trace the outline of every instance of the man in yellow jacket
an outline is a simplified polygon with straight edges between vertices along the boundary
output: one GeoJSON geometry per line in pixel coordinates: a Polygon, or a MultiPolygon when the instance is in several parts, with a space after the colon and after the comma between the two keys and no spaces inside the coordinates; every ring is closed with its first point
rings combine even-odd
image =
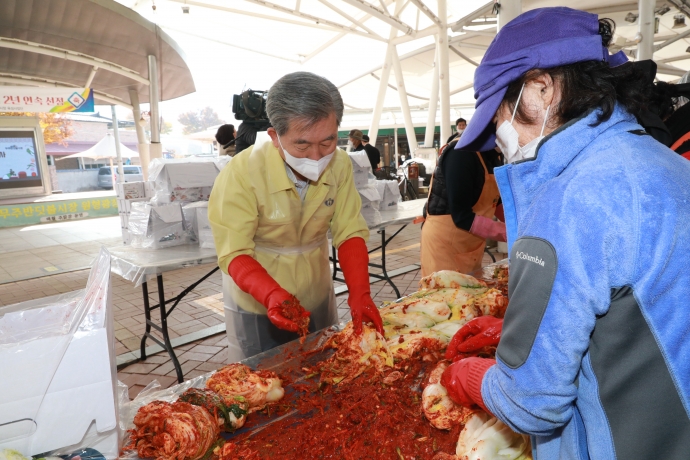
{"type": "Polygon", "coordinates": [[[229,361],[235,361],[259,353],[296,338],[297,325],[281,315],[280,305],[294,295],[311,315],[310,330],[316,330],[335,324],[338,320],[328,256],[330,246],[327,239],[329,229],[349,291],[348,301],[356,328],[361,329],[362,321],[370,321],[383,333],[381,319],[370,293],[366,242],[370,233],[360,213],[361,200],[354,186],[352,165],[346,153],[337,148],[337,132],[343,115],[343,101],[337,89],[329,80],[307,72],[296,72],[280,78],[269,91],[266,110],[272,126],[266,133],[259,133],[255,144],[235,156],[217,177],[209,202],[209,217],[217,249],[219,266],[229,276],[224,276],[225,314],[229,343],[229,361]]]}

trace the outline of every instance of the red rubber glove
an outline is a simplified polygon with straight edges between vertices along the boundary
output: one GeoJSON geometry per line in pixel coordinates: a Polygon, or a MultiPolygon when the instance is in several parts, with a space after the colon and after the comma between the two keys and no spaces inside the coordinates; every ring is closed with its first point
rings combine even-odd
{"type": "Polygon", "coordinates": [[[444,357],[448,360],[453,360],[462,354],[476,352],[487,346],[497,346],[500,340],[502,329],[503,320],[492,316],[482,316],[473,319],[467,323],[459,330],[455,333],[448,346],[444,357]]]}
{"type": "MultiPolygon", "coordinates": [[[[281,306],[283,302],[291,299],[292,295],[281,287],[268,273],[258,261],[247,255],[241,255],[234,258],[228,266],[228,272],[239,288],[248,293],[257,301],[267,308],[267,315],[272,324],[281,329],[293,332],[298,332],[298,327],[296,323],[284,317],[281,312],[281,306]]],[[[305,315],[310,316],[309,311],[305,315]]]]}
{"type": "Polygon", "coordinates": [[[506,230],[506,226],[504,222],[496,221],[480,215],[475,215],[472,225],[469,232],[481,238],[494,240],[503,242],[507,242],[506,230]]]}
{"type": "Polygon", "coordinates": [[[338,258],[349,292],[348,301],[356,334],[361,334],[363,321],[371,321],[379,333],[384,335],[382,320],[374,302],[371,297],[368,268],[369,259],[368,252],[364,239],[359,237],[353,237],[342,243],[338,249],[338,258]]]}
{"type": "Polygon", "coordinates": [[[497,362],[492,359],[488,359],[472,357],[458,361],[450,365],[443,373],[441,379],[442,386],[447,390],[450,397],[454,402],[463,406],[470,408],[476,405],[485,411],[490,413],[485,406],[481,393],[481,386],[483,378],[487,370],[497,362]]]}

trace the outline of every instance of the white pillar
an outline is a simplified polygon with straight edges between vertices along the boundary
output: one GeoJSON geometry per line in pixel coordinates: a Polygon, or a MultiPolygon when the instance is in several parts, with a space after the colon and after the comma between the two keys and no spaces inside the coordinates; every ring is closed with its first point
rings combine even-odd
{"type": "Polygon", "coordinates": [[[642,37],[641,41],[637,46],[636,61],[652,59],[654,51],[654,40],[655,18],[654,10],[656,6],[655,0],[639,0],[638,3],[639,15],[638,22],[639,31],[642,37]]]}
{"type": "Polygon", "coordinates": [[[404,83],[404,79],[398,54],[395,48],[393,50],[392,59],[393,67],[396,79],[398,92],[401,106],[410,155],[412,158],[417,148],[417,142],[410,111],[409,103],[404,83]]]}
{"type": "Polygon", "coordinates": [[[158,73],[156,57],[150,54],[148,57],[149,83],[150,82],[149,88],[150,118],[150,130],[151,134],[150,157],[152,159],[162,157],[162,147],[160,143],[160,125],[159,100],[160,98],[158,73]]]}
{"type": "Polygon", "coordinates": [[[438,15],[442,24],[439,28],[438,46],[439,54],[439,62],[440,66],[439,71],[440,99],[441,120],[440,133],[441,140],[447,139],[451,134],[450,107],[449,61],[448,27],[447,22],[448,17],[446,0],[438,0],[438,15]]]}
{"type": "Polygon", "coordinates": [[[393,46],[389,44],[387,49],[380,79],[376,102],[373,110],[371,122],[368,134],[370,138],[370,144],[375,146],[385,97],[388,85],[390,75],[393,46]]]}
{"type": "Polygon", "coordinates": [[[429,109],[425,133],[425,139],[424,143],[425,147],[433,147],[434,134],[436,121],[436,114],[438,105],[439,87],[439,76],[438,47],[438,37],[436,37],[436,47],[431,89],[429,103],[429,109]]]}
{"type": "Polygon", "coordinates": [[[141,117],[141,113],[138,92],[131,88],[129,91],[130,98],[130,102],[133,108],[132,111],[135,124],[135,128],[137,135],[139,156],[143,174],[143,179],[148,181],[148,168],[150,159],[149,154],[149,144],[147,143],[143,127],[139,123],[141,117]]]}
{"type": "Polygon", "coordinates": [[[518,16],[522,13],[522,7],[521,0],[501,0],[499,12],[497,16],[497,25],[499,30],[506,24],[518,16]]]}
{"type": "Polygon", "coordinates": [[[118,182],[124,182],[124,172],[122,159],[120,146],[119,129],[118,122],[115,105],[112,105],[111,107],[113,130],[113,134],[115,145],[117,163],[118,173],[118,182]]]}

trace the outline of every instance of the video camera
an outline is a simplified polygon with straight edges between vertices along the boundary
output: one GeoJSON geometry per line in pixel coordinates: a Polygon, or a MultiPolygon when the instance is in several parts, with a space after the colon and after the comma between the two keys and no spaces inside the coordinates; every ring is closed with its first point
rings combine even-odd
{"type": "Polygon", "coordinates": [[[267,91],[257,91],[249,89],[238,95],[233,95],[233,100],[232,109],[235,119],[241,120],[245,123],[256,125],[260,131],[262,126],[264,131],[270,124],[266,111],[266,107],[267,91]]]}

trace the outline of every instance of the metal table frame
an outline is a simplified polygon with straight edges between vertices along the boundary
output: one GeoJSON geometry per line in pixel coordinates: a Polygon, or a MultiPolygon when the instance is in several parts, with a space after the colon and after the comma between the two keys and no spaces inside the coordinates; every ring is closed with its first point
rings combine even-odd
{"type": "Polygon", "coordinates": [[[184,380],[181,367],[170,341],[168,330],[167,321],[168,316],[172,313],[182,299],[199,285],[213,274],[219,270],[219,267],[215,267],[208,273],[188,287],[175,297],[166,300],[165,295],[163,277],[162,273],[156,275],[159,299],[159,303],[151,307],[148,292],[148,281],[142,282],[142,289],[146,329],[141,339],[140,352],[140,360],[146,360],[146,339],[149,338],[164,349],[170,357],[173,363],[176,372],[178,383],[182,383],[184,380]],[[157,309],[160,311],[160,325],[156,324],[153,319],[150,312],[157,309]],[[151,333],[152,328],[159,332],[163,337],[163,341],[151,333]],[[166,311],[166,305],[175,302],[170,309],[166,311]]]}
{"type": "MultiPolygon", "coordinates": [[[[377,264],[369,262],[369,266],[383,270],[381,274],[369,272],[369,276],[388,283],[392,287],[396,294],[397,298],[401,297],[399,290],[387,273],[386,262],[386,247],[392,239],[396,237],[402,230],[406,228],[408,224],[404,224],[387,239],[386,238],[385,226],[377,231],[381,236],[381,244],[375,248],[368,251],[369,255],[370,254],[380,249],[382,253],[381,260],[381,264],[377,264]]],[[[345,279],[337,277],[338,272],[343,270],[338,268],[338,261],[336,248],[332,246],[332,255],[329,259],[333,264],[333,273],[332,278],[334,281],[345,282],[345,279]]]]}

